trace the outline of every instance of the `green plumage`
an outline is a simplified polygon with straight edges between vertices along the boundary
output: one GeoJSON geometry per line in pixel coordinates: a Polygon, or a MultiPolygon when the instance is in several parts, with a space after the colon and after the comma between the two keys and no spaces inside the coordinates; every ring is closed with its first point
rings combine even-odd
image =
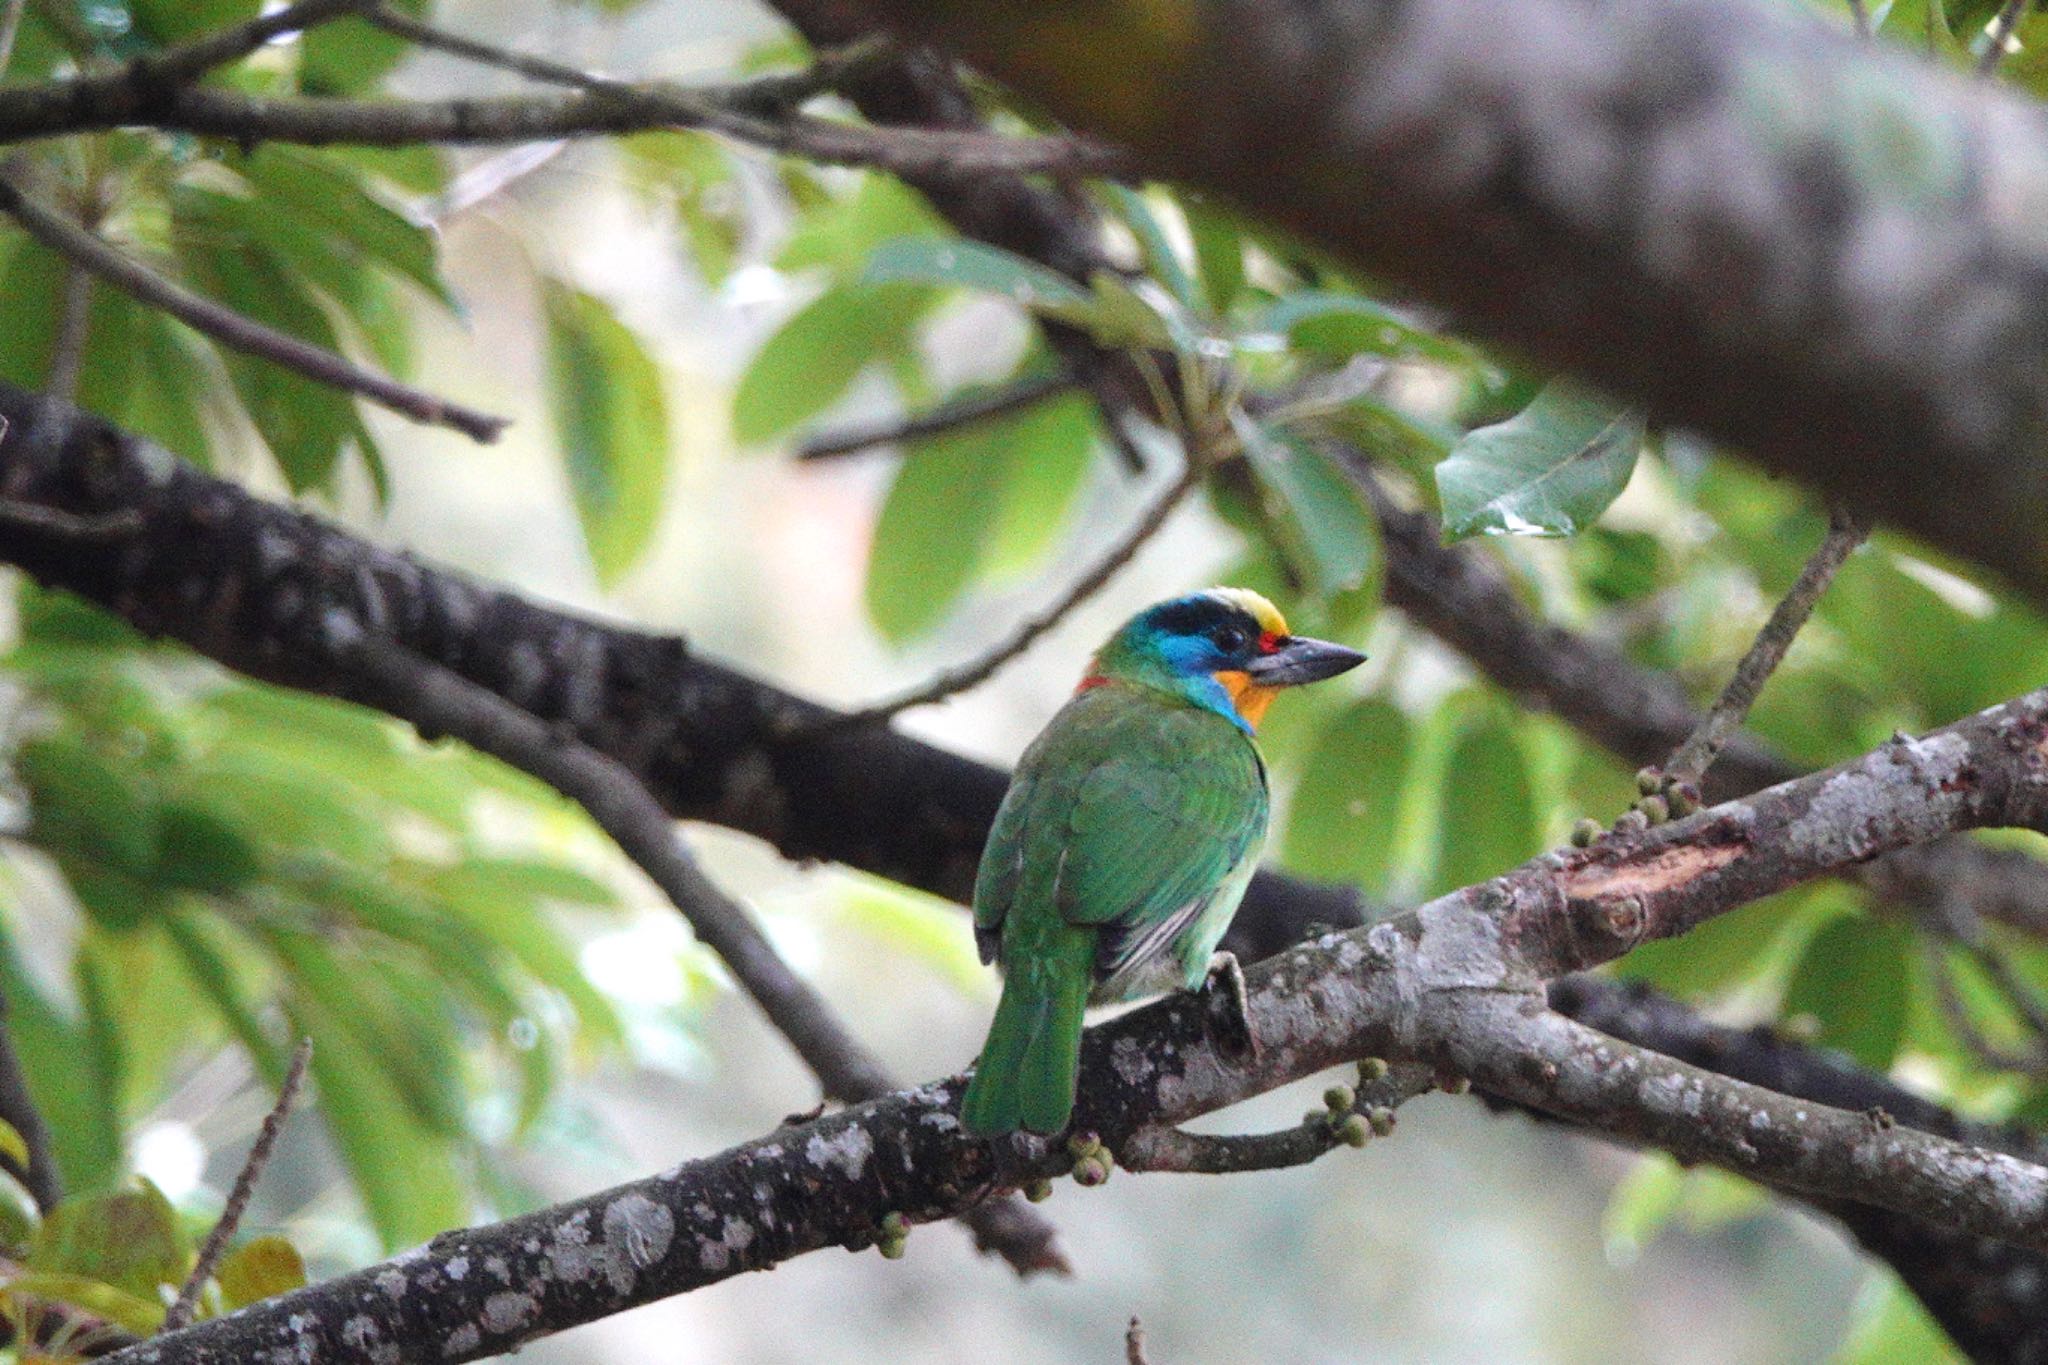
{"type": "Polygon", "coordinates": [[[1026,752],[995,822],[975,888],[975,928],[984,959],[1000,959],[1007,971],[1002,999],[963,1107],[963,1121],[976,1133],[1061,1131],[1071,1114],[1084,1006],[1168,989],[1197,987],[1246,887],[1270,814],[1265,772],[1248,733],[1224,713],[1155,687],[1112,679],[1077,694],[1026,752]]]}

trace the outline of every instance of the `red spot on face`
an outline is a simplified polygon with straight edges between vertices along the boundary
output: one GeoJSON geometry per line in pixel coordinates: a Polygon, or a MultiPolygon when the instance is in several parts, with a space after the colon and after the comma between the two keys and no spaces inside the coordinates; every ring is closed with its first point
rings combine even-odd
{"type": "Polygon", "coordinates": [[[1280,646],[1281,637],[1273,631],[1263,631],[1259,637],[1258,646],[1260,654],[1271,654],[1277,651],[1280,646]]]}
{"type": "Polygon", "coordinates": [[[1095,688],[1106,685],[1111,681],[1108,677],[1098,674],[1092,674],[1083,678],[1075,689],[1077,695],[1095,688]]]}

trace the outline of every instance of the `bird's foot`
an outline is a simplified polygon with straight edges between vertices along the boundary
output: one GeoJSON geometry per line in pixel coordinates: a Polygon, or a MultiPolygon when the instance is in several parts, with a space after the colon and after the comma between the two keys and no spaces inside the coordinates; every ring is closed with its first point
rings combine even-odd
{"type": "Polygon", "coordinates": [[[1258,1048],[1249,1020],[1247,989],[1242,971],[1236,957],[1228,952],[1218,952],[1212,958],[1207,977],[1199,993],[1203,1011],[1205,1033],[1223,1057],[1234,1062],[1248,1062],[1256,1059],[1258,1048]]]}

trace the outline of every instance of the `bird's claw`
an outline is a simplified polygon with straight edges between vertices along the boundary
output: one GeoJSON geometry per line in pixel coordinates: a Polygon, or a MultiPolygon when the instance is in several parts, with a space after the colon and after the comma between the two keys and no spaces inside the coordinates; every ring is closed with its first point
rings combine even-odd
{"type": "Polygon", "coordinates": [[[1202,1004],[1205,1033],[1221,1055],[1230,1061],[1245,1062],[1255,1059],[1258,1049],[1249,1019],[1247,990],[1243,973],[1235,956],[1228,952],[1218,952],[1214,956],[1199,995],[1202,1004]]]}

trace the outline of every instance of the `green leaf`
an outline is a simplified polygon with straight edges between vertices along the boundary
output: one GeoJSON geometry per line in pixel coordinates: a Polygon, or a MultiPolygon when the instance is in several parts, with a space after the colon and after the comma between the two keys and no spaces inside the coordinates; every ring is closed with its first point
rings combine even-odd
{"type": "Polygon", "coordinates": [[[888,240],[872,251],[861,277],[862,284],[912,283],[997,293],[1029,309],[1059,306],[1082,309],[1091,305],[1090,295],[1065,276],[1014,253],[981,243],[952,238],[917,237],[888,240]]]}
{"type": "Polygon", "coordinates": [[[1201,293],[1144,193],[1124,184],[1104,181],[1103,192],[1117,216],[1129,227],[1139,246],[1146,271],[1182,305],[1189,308],[1201,307],[1201,293]]]}
{"type": "Polygon", "coordinates": [[[146,1298],[116,1288],[88,1275],[23,1269],[0,1282],[0,1290],[10,1299],[20,1298],[35,1301],[52,1301],[74,1305],[139,1337],[148,1337],[160,1327],[165,1309],[157,1297],[146,1298]]]}
{"type": "Polygon", "coordinates": [[[1918,1297],[1887,1271],[1878,1271],[1859,1298],[1854,1323],[1847,1340],[1830,1365],[1964,1365],[1967,1359],[1936,1323],[1918,1297]]]}
{"type": "Polygon", "coordinates": [[[118,1109],[105,1104],[97,1057],[81,1024],[59,1010],[24,966],[10,937],[0,934],[0,981],[9,1004],[9,1027],[35,1102],[49,1125],[58,1166],[68,1187],[82,1189],[102,1188],[117,1178],[123,1151],[118,1109]]]}
{"type": "Polygon", "coordinates": [[[1240,220],[1231,210],[1183,190],[1178,199],[1192,235],[1198,272],[1209,309],[1218,316],[1227,312],[1245,287],[1244,243],[1240,220]]]}
{"type": "Polygon", "coordinates": [[[4,1155],[19,1168],[26,1169],[30,1163],[30,1154],[27,1142],[13,1124],[0,1118],[0,1155],[4,1155]]]}
{"type": "MultiPolygon", "coordinates": [[[[1004,471],[995,518],[986,535],[985,568],[995,575],[1020,570],[1037,562],[1061,538],[1096,451],[1099,410],[1092,400],[1080,395],[1065,395],[1040,402],[1029,409],[983,425],[979,433],[961,432],[963,438],[977,435],[989,458],[1004,471]]],[[[905,458],[920,458],[912,451],[905,458]]]]}
{"type": "Polygon", "coordinates": [[[1435,887],[1441,892],[1487,881],[1513,868],[1541,849],[1541,828],[1528,767],[1514,728],[1498,706],[1480,705],[1464,718],[1446,764],[1440,796],[1440,849],[1435,887]]]}
{"type": "Polygon", "coordinates": [[[35,1271],[86,1277],[155,1304],[162,1286],[179,1287],[191,1256],[176,1211],[155,1184],[137,1176],[127,1187],[106,1193],[66,1198],[46,1216],[26,1264],[35,1271]]]}
{"type": "Polygon", "coordinates": [[[1845,894],[1837,886],[1799,888],[1761,900],[1710,920],[1678,938],[1651,941],[1632,950],[1616,966],[1621,976],[1647,982],[1678,998],[1695,1001],[1710,999],[1778,976],[1814,923],[1841,912],[1845,894]]]}
{"type": "Polygon", "coordinates": [[[215,1277],[220,1289],[223,1309],[231,1313],[258,1301],[304,1287],[309,1282],[304,1262],[296,1247],[285,1238],[273,1235],[255,1238],[237,1249],[221,1261],[215,1277]]]}
{"type": "Polygon", "coordinates": [[[672,208],[700,274],[709,284],[720,284],[730,274],[747,231],[744,195],[736,178],[730,153],[717,138],[690,129],[629,135],[615,143],[631,183],[646,201],[672,208]]]}
{"type": "Polygon", "coordinates": [[[1004,472],[972,431],[949,433],[924,443],[901,461],[874,531],[863,594],[869,617],[887,640],[901,644],[936,626],[973,578],[986,550],[985,530],[1001,505],[1004,472]]]}
{"type": "Polygon", "coordinates": [[[256,17],[260,8],[260,0],[128,0],[135,33],[157,47],[169,46],[256,17]]]}
{"type": "Polygon", "coordinates": [[[267,143],[255,154],[230,161],[257,193],[257,201],[268,214],[285,216],[296,226],[313,231],[333,245],[346,245],[360,255],[414,282],[426,293],[452,307],[455,303],[439,270],[434,232],[412,221],[372,191],[356,168],[336,157],[309,149],[267,143]]]}
{"type": "Polygon", "coordinates": [[[134,773],[117,768],[88,743],[69,733],[55,733],[24,741],[14,760],[15,773],[29,793],[34,839],[51,850],[91,859],[111,869],[140,876],[149,872],[156,862],[158,842],[157,812],[134,773]]]}
{"type": "MultiPolygon", "coordinates": [[[[775,258],[776,267],[790,273],[823,266],[842,279],[852,276],[878,249],[895,240],[935,239],[946,231],[945,225],[918,193],[891,175],[866,174],[853,194],[832,200],[803,215],[800,224],[775,258]]],[[[884,282],[863,278],[868,283],[884,282]]]]}
{"type": "Polygon", "coordinates": [[[1505,422],[1470,432],[1435,471],[1447,539],[1458,539],[1481,533],[1556,536],[1569,535],[1596,519],[1621,493],[1633,471],[1643,433],[1642,418],[1632,410],[1620,410],[1559,382],[1546,387],[1522,413],[1505,422]]]}
{"type": "MultiPolygon", "coordinates": [[[[236,351],[224,350],[221,355],[235,390],[295,493],[329,486],[341,452],[360,428],[350,396],[279,366],[236,351]]],[[[223,242],[204,235],[181,242],[181,257],[198,285],[232,308],[274,328],[333,352],[340,348],[334,328],[316,300],[303,288],[302,276],[256,242],[223,242]]]]}
{"type": "Polygon", "coordinates": [[[1410,763],[1414,729],[1400,708],[1375,697],[1350,705],[1321,730],[1291,804],[1283,848],[1285,864],[1303,875],[1322,880],[1363,883],[1375,891],[1385,891],[1389,877],[1404,782],[1410,763]]]}
{"type": "Polygon", "coordinates": [[[231,1032],[250,1054],[259,1074],[273,1086],[281,1083],[286,1067],[284,1055],[265,1030],[244,994],[245,974],[228,958],[231,951],[211,914],[177,906],[163,921],[167,938],[198,993],[210,1003],[231,1032]]]}
{"type": "Polygon", "coordinates": [[[257,880],[266,869],[261,851],[238,824],[204,801],[188,797],[166,801],[159,809],[159,851],[155,875],[162,885],[212,894],[230,894],[257,880]]]}
{"type": "Polygon", "coordinates": [[[1398,359],[1424,358],[1454,365],[1470,365],[1475,358],[1471,349],[1416,325],[1374,301],[1354,295],[1312,290],[1294,293],[1279,300],[1257,321],[1256,330],[1281,334],[1295,350],[1330,359],[1345,359],[1362,354],[1398,359]]]}
{"type": "Polygon", "coordinates": [[[548,376],[575,505],[601,583],[613,586],[644,551],[658,523],[668,470],[668,424],[660,370],[636,337],[597,297],[550,280],[542,287],[548,333],[548,376]]]}
{"type": "Polygon", "coordinates": [[[759,444],[778,438],[836,403],[866,368],[909,345],[918,321],[932,300],[930,291],[910,286],[834,286],[793,316],[767,340],[741,377],[734,399],[733,434],[742,444],[759,444]]]}
{"type": "Polygon", "coordinates": [[[1881,1073],[1888,1070],[1903,1041],[1908,1014],[1911,966],[1908,954],[1910,942],[1907,930],[1862,916],[1842,916],[1823,926],[1808,944],[1787,987],[1782,1009],[1786,1018],[1809,1014],[1820,1023],[1820,1042],[1845,1052],[1865,1067],[1881,1073]]]}
{"type": "MultiPolygon", "coordinates": [[[[375,27],[356,17],[320,24],[296,40],[299,50],[299,85],[307,95],[347,96],[372,89],[413,50],[409,41],[375,27]]],[[[415,18],[424,18],[428,0],[394,0],[394,8],[415,18]]]]}
{"type": "Polygon", "coordinates": [[[1324,454],[1306,441],[1239,416],[1235,418],[1244,452],[1265,491],[1268,512],[1283,554],[1311,591],[1327,597],[1364,588],[1379,566],[1379,521],[1354,484],[1332,465],[1324,454]]]}

